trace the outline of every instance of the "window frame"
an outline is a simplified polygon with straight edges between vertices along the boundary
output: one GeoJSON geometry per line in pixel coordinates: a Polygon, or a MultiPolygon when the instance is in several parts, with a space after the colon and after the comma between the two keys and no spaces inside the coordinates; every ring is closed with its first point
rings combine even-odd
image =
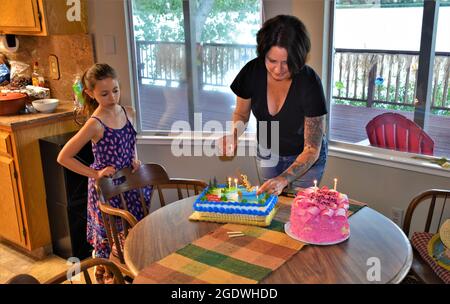
{"type": "MultiPolygon", "coordinates": [[[[138,137],[140,137],[148,142],[148,139],[153,137],[158,140],[162,135],[173,139],[172,130],[160,130],[156,129],[148,130],[143,130],[141,122],[141,108],[139,99],[140,95],[139,90],[139,81],[137,71],[136,41],[134,35],[133,4],[133,0],[126,1],[126,27],[127,25],[126,33],[128,36],[129,49],[131,62],[130,74],[132,81],[132,98],[136,113],[136,122],[138,137]]],[[[188,97],[187,100],[189,113],[186,114],[191,127],[194,126],[194,120],[195,108],[198,101],[197,71],[193,71],[192,67],[192,63],[195,59],[197,54],[195,52],[196,44],[191,41],[193,23],[190,17],[191,13],[195,10],[193,0],[182,0],[183,8],[184,13],[189,12],[189,17],[184,19],[184,23],[185,31],[187,31],[185,44],[186,48],[186,78],[192,80],[188,81],[187,92],[188,97]]],[[[202,137],[212,138],[209,136],[215,136],[220,137],[227,133],[225,129],[223,132],[203,132],[202,137]]],[[[256,127],[254,131],[245,131],[241,138],[245,136],[245,140],[256,136],[256,127]]],[[[226,120],[232,121],[232,115],[226,120]]],[[[180,134],[180,136],[186,136],[189,134],[180,134]]],[[[263,0],[260,0],[262,5],[263,0]]]]}
{"type": "MultiPolygon", "coordinates": [[[[354,160],[386,166],[400,168],[423,173],[428,173],[446,177],[450,177],[450,170],[428,162],[419,160],[412,158],[415,156],[422,156],[431,160],[442,158],[440,157],[423,155],[369,146],[363,146],[356,143],[351,143],[330,139],[330,132],[331,110],[327,118],[327,137],[329,144],[330,155],[340,158],[354,160]]],[[[327,58],[328,62],[327,71],[326,85],[327,107],[331,109],[333,86],[334,64],[334,23],[336,4],[336,0],[330,0],[328,19],[324,21],[328,23],[328,49],[327,58]]],[[[428,90],[426,98],[428,101],[428,109],[431,102],[431,82],[434,80],[431,72],[425,70],[422,74],[428,73],[428,77],[422,81],[428,82],[423,90],[428,90]]],[[[439,13],[440,3],[436,3],[436,9],[437,11],[431,20],[434,24],[433,35],[437,36],[437,21],[436,17],[439,13]]],[[[432,69],[434,64],[435,44],[435,40],[431,50],[431,56],[433,64],[428,63],[428,69],[432,69]]],[[[422,37],[426,30],[426,26],[430,27],[429,23],[422,26],[422,37]]],[[[419,52],[422,53],[424,48],[421,44],[419,52]]],[[[416,92],[416,97],[421,93],[416,92]]],[[[424,4],[424,15],[425,13],[425,2],[424,4]]],[[[417,107],[415,107],[415,114],[417,111],[417,107]]],[[[326,14],[323,19],[327,19],[326,14]]],[[[430,114],[429,110],[426,115],[430,114]]],[[[430,45],[424,47],[430,47],[430,45]]]]}

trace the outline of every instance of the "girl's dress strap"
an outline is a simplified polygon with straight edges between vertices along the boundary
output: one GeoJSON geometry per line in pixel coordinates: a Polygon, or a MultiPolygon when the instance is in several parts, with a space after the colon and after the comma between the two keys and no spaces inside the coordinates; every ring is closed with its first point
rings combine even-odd
{"type": "Polygon", "coordinates": [[[122,108],[125,114],[127,121],[129,121],[129,120],[126,109],[125,110],[124,106],[120,105],[122,108]]]}
{"type": "Polygon", "coordinates": [[[103,127],[105,127],[105,125],[101,120],[100,118],[99,120],[99,118],[95,116],[91,116],[91,118],[93,118],[100,122],[103,127]]]}

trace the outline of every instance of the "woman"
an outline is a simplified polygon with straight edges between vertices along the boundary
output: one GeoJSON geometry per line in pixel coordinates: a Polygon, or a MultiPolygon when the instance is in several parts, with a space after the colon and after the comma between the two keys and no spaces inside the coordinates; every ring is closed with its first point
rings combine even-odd
{"type": "Polygon", "coordinates": [[[279,195],[287,185],[305,188],[313,185],[314,180],[320,181],[325,167],[327,155],[327,143],[324,135],[327,110],[325,98],[320,78],[313,69],[305,64],[311,45],[308,33],[303,23],[295,16],[279,15],[265,22],[257,34],[257,57],[246,64],[233,81],[231,88],[237,96],[236,108],[233,114],[233,126],[232,135],[222,137],[219,146],[220,152],[229,155],[233,154],[237,146],[237,138],[243,133],[251,111],[257,119],[258,147],[257,161],[258,173],[265,181],[258,192],[266,192],[279,195]],[[270,131],[274,121],[279,123],[279,142],[270,142],[270,131]],[[262,139],[267,143],[271,155],[263,154],[262,139]],[[266,121],[268,126],[268,132],[260,132],[260,123],[266,121]],[[277,164],[270,164],[269,159],[278,159],[277,164]],[[260,138],[260,134],[268,134],[267,139],[260,138]]]}

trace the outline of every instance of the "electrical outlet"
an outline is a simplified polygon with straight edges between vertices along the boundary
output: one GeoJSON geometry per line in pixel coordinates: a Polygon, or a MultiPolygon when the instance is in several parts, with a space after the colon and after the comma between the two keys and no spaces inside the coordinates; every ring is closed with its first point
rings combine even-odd
{"type": "Polygon", "coordinates": [[[403,218],[404,210],[399,208],[393,207],[392,210],[392,214],[391,218],[393,222],[397,224],[400,227],[402,227],[403,222],[403,218]]]}

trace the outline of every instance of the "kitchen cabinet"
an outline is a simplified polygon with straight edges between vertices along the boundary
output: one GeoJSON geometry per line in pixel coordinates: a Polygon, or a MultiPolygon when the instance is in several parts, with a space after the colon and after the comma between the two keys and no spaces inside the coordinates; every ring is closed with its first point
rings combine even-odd
{"type": "Polygon", "coordinates": [[[56,113],[46,114],[33,114],[10,116],[0,116],[0,239],[5,240],[10,244],[38,258],[46,257],[52,250],[52,245],[46,201],[46,196],[39,144],[39,138],[56,135],[79,130],[73,119],[71,102],[58,106],[56,113]]]}
{"type": "Polygon", "coordinates": [[[0,131],[0,183],[1,187],[0,196],[0,223],[2,223],[2,234],[7,238],[17,243],[22,243],[24,231],[20,213],[21,211],[18,197],[17,176],[14,165],[14,161],[10,153],[11,152],[10,139],[10,134],[0,131]]]}
{"type": "Polygon", "coordinates": [[[87,0],[75,0],[71,1],[59,0],[8,0],[7,4],[2,4],[2,8],[0,11],[0,34],[32,35],[43,36],[59,34],[87,33],[87,0]]]}

